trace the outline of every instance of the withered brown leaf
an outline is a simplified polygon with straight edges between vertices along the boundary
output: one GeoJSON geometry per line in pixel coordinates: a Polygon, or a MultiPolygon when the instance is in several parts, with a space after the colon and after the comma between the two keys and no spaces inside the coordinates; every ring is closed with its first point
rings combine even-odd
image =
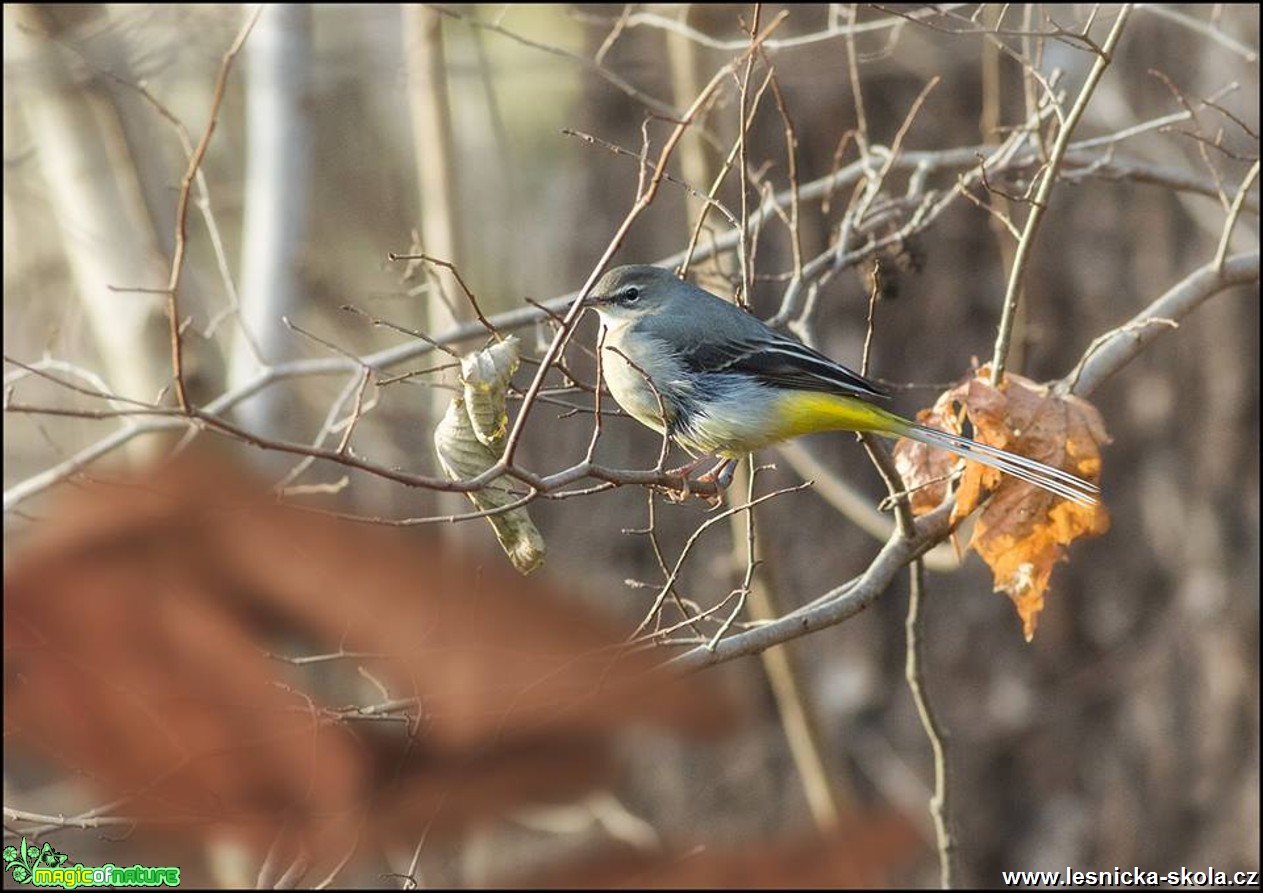
{"type": "MultiPolygon", "coordinates": [[[[956,522],[976,510],[987,493],[991,494],[979,517],[969,544],[992,569],[996,591],[1003,591],[1015,602],[1028,642],[1033,636],[1055,562],[1063,560],[1066,547],[1079,537],[1103,534],[1110,526],[1110,516],[1104,505],[1082,506],[976,462],[966,462],[957,488],[952,520],[956,522]]],[[[1074,396],[1057,394],[1030,379],[1008,372],[999,388],[990,383],[989,367],[984,366],[969,380],[941,395],[932,408],[917,415],[921,423],[961,435],[964,417],[974,426],[972,436],[981,442],[1026,456],[1094,482],[1101,477],[1101,447],[1110,441],[1100,414],[1090,402],[1074,396]]],[[[940,504],[947,491],[944,477],[960,460],[940,450],[904,439],[895,447],[896,462],[912,494],[913,514],[924,514],[940,504]]]]}

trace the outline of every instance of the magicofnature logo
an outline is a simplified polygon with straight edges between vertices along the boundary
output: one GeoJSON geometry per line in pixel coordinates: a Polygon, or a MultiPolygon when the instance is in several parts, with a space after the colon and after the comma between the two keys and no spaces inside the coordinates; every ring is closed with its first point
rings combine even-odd
{"type": "Polygon", "coordinates": [[[99,867],[85,866],[81,864],[67,865],[68,855],[58,852],[47,840],[41,846],[22,837],[20,846],[10,845],[3,848],[4,871],[11,875],[15,882],[41,887],[58,887],[69,889],[84,886],[178,886],[180,882],[180,868],[167,866],[157,867],[135,865],[128,867],[116,866],[110,863],[99,867]]]}
{"type": "Polygon", "coordinates": [[[36,867],[59,868],[67,861],[67,856],[55,850],[49,842],[45,842],[42,848],[29,844],[24,836],[19,847],[11,845],[3,847],[4,870],[11,875],[14,881],[21,883],[32,883],[36,867]]]}

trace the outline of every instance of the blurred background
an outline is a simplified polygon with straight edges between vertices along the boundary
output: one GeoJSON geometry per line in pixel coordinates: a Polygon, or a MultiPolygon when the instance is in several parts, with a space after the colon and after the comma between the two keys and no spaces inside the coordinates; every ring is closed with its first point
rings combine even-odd
{"type": "MultiPolygon", "coordinates": [[[[949,5],[932,14],[917,6],[294,6],[5,6],[4,265],[6,584],[5,686],[54,707],[55,684],[22,668],[30,650],[74,662],[71,611],[80,583],[46,584],[44,573],[125,528],[93,482],[204,443],[284,496],[381,524],[369,528],[459,558],[456,588],[527,599],[485,520],[424,523],[470,510],[467,500],[268,444],[347,448],[373,467],[438,478],[431,430],[455,391],[454,360],[415,333],[470,350],[488,339],[449,270],[387,257],[420,252],[454,263],[482,314],[520,336],[527,359],[542,355],[555,329],[530,305],[579,290],[637,198],[642,150],[651,165],[693,98],[709,90],[652,203],[632,224],[613,262],[656,263],[686,249],[713,181],[715,205],[700,227],[694,278],[770,317],[807,261],[825,260],[790,328],[851,367],[859,367],[877,264],[869,373],[896,388],[894,409],[910,416],[990,357],[1014,252],[1036,172],[1057,131],[1049,94],[1066,114],[1085,84],[1100,45],[1121,7],[949,5]],[[186,399],[232,429],[178,418],[166,293],[177,282],[186,399]],[[762,216],[739,256],[732,224],[797,183],[804,196],[762,216]],[[810,187],[866,159],[877,169],[897,149],[886,176],[810,187]],[[1016,134],[1026,141],[983,182],[977,162],[1016,134]],[[782,15],[759,56],[742,52],[782,15]],[[43,634],[9,638],[15,615],[43,634]]],[[[1255,280],[1214,295],[1091,395],[1111,435],[1101,481],[1114,526],[1104,537],[1076,543],[1058,569],[1033,643],[978,558],[931,562],[922,621],[926,690],[947,733],[959,882],[997,885],[1001,869],[1259,868],[1259,303],[1255,280]]],[[[1258,259],[1258,9],[1251,6],[1132,8],[1111,63],[1077,126],[1028,264],[1009,368],[1042,382],[1067,376],[1095,338],[1120,326],[1223,250],[1258,259]]],[[[625,729],[610,758],[622,772],[590,778],[613,791],[625,822],[497,820],[426,842],[432,818],[396,811],[374,858],[326,868],[335,883],[472,885],[542,873],[611,844],[626,851],[722,854],[819,835],[822,823],[760,659],[750,656],[704,672],[696,703],[731,702],[746,720],[702,744],[625,729]]],[[[824,849],[843,860],[798,883],[937,884],[930,750],[904,679],[907,572],[868,611],[784,648],[844,839],[824,849]]],[[[678,559],[675,593],[705,609],[727,599],[747,570],[743,535],[715,517],[703,500],[674,502],[634,485],[529,505],[549,552],[538,582],[610,624],[581,648],[630,636],[678,559]]],[[[783,614],[863,572],[892,525],[889,516],[838,504],[815,485],[759,503],[760,576],[783,614]]],[[[5,842],[46,824],[19,816],[75,816],[136,788],[11,712],[6,697],[5,842]]],[[[124,827],[50,830],[73,861],[186,865],[188,881],[255,883],[269,847],[252,838],[228,856],[216,837],[152,838],[124,827]]],[[[808,437],[797,454],[767,452],[755,490],[768,493],[825,477],[873,508],[886,489],[852,436],[808,437]]],[[[516,459],[541,475],[582,462],[593,432],[591,393],[552,373],[553,401],[533,406],[516,459]]],[[[234,611],[238,650],[340,650],[334,619],[321,626],[295,608],[234,611]]],[[[593,458],[611,468],[652,468],[659,438],[617,413],[604,420],[593,458]]],[[[583,319],[566,354],[566,369],[590,387],[595,324],[583,319]]],[[[166,486],[199,518],[207,489],[139,472],[136,490],[166,486]]],[[[346,704],[345,692],[318,677],[294,684],[318,701],[346,704]]],[[[151,574],[118,588],[161,602],[167,594],[151,574]]],[[[189,584],[186,597],[219,605],[220,589],[189,584]]],[[[254,571],[240,571],[241,589],[269,593],[254,571]]],[[[536,787],[485,814],[540,800],[536,787]]],[[[160,648],[135,678],[164,672],[160,648]]],[[[403,563],[396,587],[427,573],[403,563]]],[[[382,601],[385,623],[413,616],[382,601]]],[[[515,381],[524,390],[538,367],[525,363],[515,381]]],[[[185,627],[154,625],[152,643],[185,627]]],[[[149,612],[139,595],[117,611],[149,612]]]]}

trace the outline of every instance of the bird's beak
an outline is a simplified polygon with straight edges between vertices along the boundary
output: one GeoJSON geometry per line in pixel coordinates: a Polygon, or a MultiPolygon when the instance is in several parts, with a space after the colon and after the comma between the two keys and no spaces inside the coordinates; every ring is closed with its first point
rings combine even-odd
{"type": "Polygon", "coordinates": [[[582,302],[583,306],[588,307],[599,307],[611,303],[613,300],[609,297],[596,294],[589,294],[582,302]]]}

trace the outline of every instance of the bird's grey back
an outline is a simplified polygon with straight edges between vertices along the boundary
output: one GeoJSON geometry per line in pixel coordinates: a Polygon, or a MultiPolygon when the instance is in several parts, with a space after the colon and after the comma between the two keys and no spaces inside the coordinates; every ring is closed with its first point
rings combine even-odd
{"type": "Polygon", "coordinates": [[[622,338],[647,339],[646,343],[669,344],[674,359],[692,374],[741,372],[764,384],[869,398],[887,396],[885,389],[788,335],[776,331],[751,314],[688,282],[678,279],[665,269],[648,266],[615,267],[602,281],[614,292],[635,285],[641,287],[644,313],[622,331],[622,338]]]}

